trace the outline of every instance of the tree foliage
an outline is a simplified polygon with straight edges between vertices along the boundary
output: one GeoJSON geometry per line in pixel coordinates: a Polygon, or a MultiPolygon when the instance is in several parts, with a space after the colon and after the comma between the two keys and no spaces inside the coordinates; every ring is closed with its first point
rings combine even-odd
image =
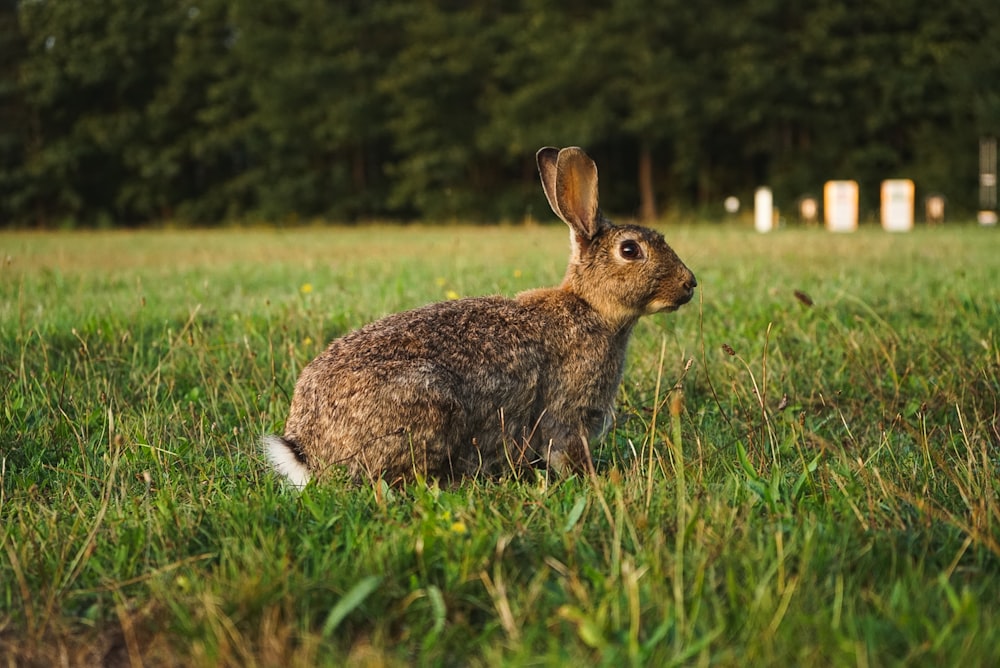
{"type": "Polygon", "coordinates": [[[882,177],[911,177],[922,192],[943,191],[957,208],[975,205],[977,137],[1000,134],[1000,32],[993,0],[894,0],[854,1],[720,0],[697,4],[671,0],[604,0],[583,4],[561,0],[471,1],[324,0],[0,0],[0,221],[7,225],[126,224],[177,219],[206,225],[228,219],[290,220],[317,217],[340,220],[380,218],[499,219],[541,213],[532,156],[540,145],[583,145],[602,165],[606,208],[647,218],[705,207],[732,193],[746,197],[760,183],[772,186],[780,202],[819,190],[827,178],[856,178],[870,207],[882,177]]]}

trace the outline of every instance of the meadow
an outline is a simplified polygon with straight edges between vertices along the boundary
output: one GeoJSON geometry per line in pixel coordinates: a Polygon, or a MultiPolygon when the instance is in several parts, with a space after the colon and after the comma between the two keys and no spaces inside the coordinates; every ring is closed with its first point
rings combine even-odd
{"type": "Polygon", "coordinates": [[[441,486],[428,480],[405,487],[314,485],[297,494],[267,470],[257,444],[262,434],[281,431],[298,372],[330,339],[387,313],[459,296],[519,291],[560,281],[568,249],[563,225],[492,227],[319,227],[201,231],[0,233],[0,661],[4,665],[294,666],[493,665],[832,665],[1000,665],[1000,237],[997,230],[955,224],[893,236],[869,226],[850,236],[793,227],[763,237],[741,226],[705,224],[663,228],[669,242],[699,278],[696,300],[676,313],[646,318],[636,327],[614,429],[595,449],[597,475],[555,479],[539,476],[441,486]]]}

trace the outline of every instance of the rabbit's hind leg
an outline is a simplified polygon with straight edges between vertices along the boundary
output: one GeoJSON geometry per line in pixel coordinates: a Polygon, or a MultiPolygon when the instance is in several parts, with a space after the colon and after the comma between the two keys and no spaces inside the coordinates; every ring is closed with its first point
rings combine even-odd
{"type": "Polygon", "coordinates": [[[582,423],[572,424],[562,422],[547,414],[540,419],[539,430],[540,440],[534,447],[543,455],[548,468],[563,476],[575,473],[580,474],[590,473],[594,470],[591,455],[587,430],[582,423]]]}
{"type": "Polygon", "coordinates": [[[355,437],[366,445],[357,449],[349,468],[356,478],[374,479],[382,478],[391,483],[413,480],[420,477],[441,478],[455,478],[454,461],[460,458],[459,445],[465,430],[465,409],[461,402],[449,391],[430,385],[395,386],[372,408],[367,419],[354,426],[364,429],[366,433],[357,433],[355,437]]]}

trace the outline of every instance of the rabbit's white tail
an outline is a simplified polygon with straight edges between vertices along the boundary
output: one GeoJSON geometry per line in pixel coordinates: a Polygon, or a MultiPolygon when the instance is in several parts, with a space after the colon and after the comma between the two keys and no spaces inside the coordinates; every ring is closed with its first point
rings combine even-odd
{"type": "Polygon", "coordinates": [[[282,436],[268,435],[263,438],[263,444],[267,458],[275,471],[286,477],[291,484],[299,489],[304,488],[311,478],[310,472],[291,445],[282,436]]]}

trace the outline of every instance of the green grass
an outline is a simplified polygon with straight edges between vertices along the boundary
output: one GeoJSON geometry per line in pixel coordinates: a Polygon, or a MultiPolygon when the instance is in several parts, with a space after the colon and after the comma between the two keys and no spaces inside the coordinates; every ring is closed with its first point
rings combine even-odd
{"type": "Polygon", "coordinates": [[[297,373],[331,338],[386,313],[453,296],[517,291],[559,281],[565,266],[566,236],[563,228],[372,228],[74,234],[0,234],[0,654],[8,665],[345,665],[1000,665],[1000,261],[997,231],[957,225],[894,236],[870,229],[839,237],[812,228],[758,236],[744,229],[708,225],[667,230],[669,241],[699,277],[697,300],[674,315],[647,318],[636,328],[616,428],[597,449],[598,477],[470,483],[448,489],[416,484],[401,490],[330,485],[294,493],[267,471],[256,446],[262,433],[281,430],[297,373]]]}

